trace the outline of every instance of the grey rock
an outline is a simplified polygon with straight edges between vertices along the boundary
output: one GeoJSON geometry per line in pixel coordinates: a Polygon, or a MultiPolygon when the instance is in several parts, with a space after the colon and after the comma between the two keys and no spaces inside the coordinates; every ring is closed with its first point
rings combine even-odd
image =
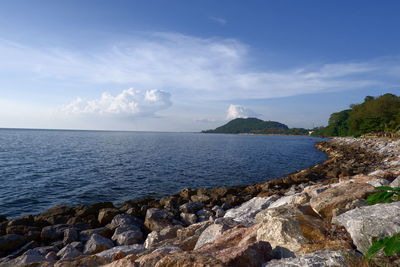
{"type": "Polygon", "coordinates": [[[144,247],[147,249],[151,248],[154,246],[158,243],[164,240],[174,238],[177,236],[177,231],[183,227],[179,225],[174,225],[176,226],[170,226],[163,229],[159,231],[152,231],[147,237],[144,243],[144,247]]]}
{"type": "Polygon", "coordinates": [[[69,228],[69,229],[64,230],[64,236],[63,243],[65,244],[69,244],[69,243],[77,241],[79,236],[78,237],[78,232],[74,229],[73,228],[69,228]]]}
{"type": "Polygon", "coordinates": [[[310,201],[310,196],[306,193],[295,193],[293,194],[282,197],[270,204],[268,208],[274,208],[286,205],[295,204],[304,204],[310,201]]]}
{"type": "Polygon", "coordinates": [[[158,252],[163,253],[169,253],[175,251],[181,251],[183,250],[179,247],[175,246],[165,246],[167,247],[162,247],[157,249],[152,252],[156,253],[158,252]]]}
{"type": "Polygon", "coordinates": [[[111,229],[112,230],[116,229],[117,227],[124,226],[128,226],[133,225],[139,227],[140,227],[143,225],[143,221],[140,219],[134,216],[126,214],[117,214],[107,226],[107,228],[111,229]]]}
{"type": "Polygon", "coordinates": [[[17,250],[7,256],[9,258],[13,258],[17,257],[21,255],[28,250],[31,249],[35,248],[39,246],[37,242],[35,241],[30,241],[21,247],[17,250]]]}
{"type": "Polygon", "coordinates": [[[400,176],[399,176],[394,180],[390,183],[391,188],[392,187],[400,187],[400,176]]]}
{"type": "Polygon", "coordinates": [[[172,225],[173,214],[164,210],[155,208],[151,208],[146,211],[146,215],[144,224],[149,230],[154,231],[160,230],[168,226],[172,225]]]}
{"type": "Polygon", "coordinates": [[[41,239],[45,241],[55,241],[63,238],[64,234],[64,229],[65,231],[68,227],[69,228],[71,227],[65,224],[57,224],[59,225],[54,225],[43,227],[41,233],[41,239]]]}
{"type": "Polygon", "coordinates": [[[75,242],[71,242],[70,245],[79,250],[80,250],[84,247],[83,246],[82,242],[76,241],[75,242]]]}
{"type": "Polygon", "coordinates": [[[257,213],[269,207],[270,204],[279,199],[280,196],[274,195],[269,197],[255,197],[244,203],[238,207],[229,210],[225,212],[224,218],[231,218],[236,221],[242,223],[246,225],[250,225],[254,224],[254,220],[257,213]]]}
{"type": "Polygon", "coordinates": [[[58,247],[54,246],[45,246],[41,247],[37,247],[30,250],[37,252],[43,256],[49,253],[49,252],[53,252],[57,253],[59,251],[58,247]]]}
{"type": "Polygon", "coordinates": [[[207,227],[201,234],[198,239],[194,249],[197,249],[204,245],[204,244],[213,242],[214,241],[222,235],[226,230],[231,229],[231,227],[225,224],[216,224],[214,223],[207,227]]]}
{"type": "Polygon", "coordinates": [[[197,222],[197,218],[196,214],[190,213],[186,213],[182,212],[180,215],[180,216],[182,220],[185,224],[189,225],[193,224],[197,222]]]}
{"type": "Polygon", "coordinates": [[[372,237],[380,239],[386,237],[391,236],[400,232],[400,221],[399,217],[400,211],[400,202],[395,202],[391,203],[379,204],[357,208],[346,212],[332,219],[332,223],[339,225],[344,226],[351,237],[358,250],[364,253],[367,251],[371,244],[372,237]]]}
{"type": "Polygon", "coordinates": [[[22,255],[16,258],[1,264],[2,267],[13,267],[30,265],[31,264],[36,263],[47,262],[46,258],[37,251],[32,250],[28,250],[22,255]]]}
{"type": "Polygon", "coordinates": [[[351,251],[332,251],[326,250],[324,251],[319,251],[312,253],[303,255],[299,257],[293,258],[288,258],[277,260],[272,260],[268,262],[263,265],[265,267],[336,267],[353,266],[357,266],[349,264],[356,262],[361,259],[351,251]]]}
{"type": "Polygon", "coordinates": [[[48,261],[53,262],[57,261],[58,257],[57,258],[57,253],[53,251],[48,252],[45,256],[45,259],[48,261]]]}
{"type": "Polygon", "coordinates": [[[117,228],[116,229],[111,239],[115,241],[118,245],[122,246],[123,245],[131,245],[139,243],[143,238],[143,234],[141,230],[136,226],[135,225],[132,225],[128,226],[121,226],[117,228]]]}
{"type": "Polygon", "coordinates": [[[114,245],[114,243],[109,239],[103,237],[97,234],[93,234],[90,238],[85,245],[84,249],[84,253],[87,254],[95,254],[108,249],[112,248],[114,245]]]}
{"type": "Polygon", "coordinates": [[[179,210],[184,213],[195,213],[200,210],[204,207],[203,203],[199,202],[187,202],[179,207],[179,210]]]}
{"type": "Polygon", "coordinates": [[[384,186],[386,186],[390,184],[390,182],[388,180],[380,178],[376,178],[378,179],[373,179],[367,182],[369,184],[370,184],[375,187],[384,186]]]}
{"type": "Polygon", "coordinates": [[[80,232],[80,241],[84,242],[88,240],[93,234],[97,234],[102,236],[108,238],[112,236],[112,232],[109,228],[105,227],[102,227],[98,228],[85,230],[80,232]]]}
{"type": "Polygon", "coordinates": [[[66,246],[59,251],[58,252],[56,255],[62,259],[67,259],[67,260],[75,258],[82,255],[82,253],[77,249],[71,245],[69,244],[66,245],[66,246]]]}
{"type": "Polygon", "coordinates": [[[134,254],[142,252],[145,250],[143,246],[143,245],[138,244],[134,244],[134,245],[121,246],[117,246],[107,250],[102,251],[102,252],[95,254],[95,255],[106,259],[110,261],[112,260],[114,254],[121,253],[121,252],[127,255],[130,254],[134,254]]]}
{"type": "Polygon", "coordinates": [[[0,251],[12,251],[17,249],[21,247],[26,243],[26,239],[24,236],[13,234],[6,234],[8,235],[0,236],[0,251]]]}

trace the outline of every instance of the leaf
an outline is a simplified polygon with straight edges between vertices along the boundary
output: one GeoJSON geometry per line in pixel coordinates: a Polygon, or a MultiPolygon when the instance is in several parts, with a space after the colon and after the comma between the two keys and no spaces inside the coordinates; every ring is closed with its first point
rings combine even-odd
{"type": "Polygon", "coordinates": [[[387,203],[392,202],[392,196],[396,193],[392,192],[378,192],[380,193],[375,193],[368,196],[367,201],[367,202],[369,205],[373,205],[379,203],[387,203]]]}
{"type": "Polygon", "coordinates": [[[378,186],[380,187],[375,187],[376,189],[386,191],[391,191],[395,188],[393,188],[389,186],[378,186]]]}
{"type": "Polygon", "coordinates": [[[366,260],[367,259],[370,259],[377,254],[380,250],[384,248],[385,245],[383,241],[381,240],[374,242],[370,248],[368,250],[365,255],[366,260]]]}

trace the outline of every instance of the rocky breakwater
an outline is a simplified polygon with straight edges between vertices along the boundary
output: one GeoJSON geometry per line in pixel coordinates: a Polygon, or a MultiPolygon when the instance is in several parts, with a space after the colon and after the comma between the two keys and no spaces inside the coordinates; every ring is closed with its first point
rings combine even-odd
{"type": "MultiPolygon", "coordinates": [[[[212,189],[184,189],[180,193],[159,199],[145,198],[128,201],[119,207],[107,202],[75,207],[54,207],[41,214],[24,216],[17,219],[8,220],[3,217],[0,222],[0,266],[209,266],[363,266],[367,263],[362,257],[370,245],[372,239],[386,237],[400,232],[400,202],[371,205],[367,205],[365,198],[376,191],[376,186],[387,185],[398,187],[400,180],[400,141],[386,140],[339,138],[317,144],[318,148],[326,152],[330,158],[323,163],[285,177],[250,186],[212,189]]],[[[396,256],[389,259],[384,257],[379,258],[379,264],[387,262],[390,266],[400,266],[400,261],[396,256]]]]}

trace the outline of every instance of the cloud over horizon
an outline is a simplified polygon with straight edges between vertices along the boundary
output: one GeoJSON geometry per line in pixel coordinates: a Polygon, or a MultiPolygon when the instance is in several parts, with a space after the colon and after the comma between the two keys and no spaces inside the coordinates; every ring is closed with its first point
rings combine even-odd
{"type": "Polygon", "coordinates": [[[61,111],[68,114],[81,115],[96,115],[119,116],[125,117],[138,116],[150,116],[157,112],[168,108],[172,105],[170,93],[160,90],[147,90],[144,92],[130,88],[131,89],[124,90],[120,93],[114,96],[108,93],[102,93],[99,99],[89,100],[78,98],[61,108],[61,111]]]}
{"type": "Polygon", "coordinates": [[[242,118],[257,117],[261,115],[259,114],[258,114],[252,110],[243,106],[231,104],[228,108],[226,118],[228,120],[230,120],[238,118],[242,118]]]}

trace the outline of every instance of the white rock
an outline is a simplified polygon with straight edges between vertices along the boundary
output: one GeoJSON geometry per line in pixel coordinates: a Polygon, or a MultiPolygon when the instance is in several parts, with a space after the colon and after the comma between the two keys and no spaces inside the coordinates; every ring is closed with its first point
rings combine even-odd
{"type": "Polygon", "coordinates": [[[293,204],[304,204],[308,202],[309,202],[310,198],[308,194],[306,193],[297,193],[297,194],[286,196],[279,199],[270,204],[268,208],[275,208],[281,206],[293,204]]]}
{"type": "Polygon", "coordinates": [[[95,254],[97,256],[102,257],[108,260],[112,260],[113,255],[121,252],[128,255],[129,254],[134,254],[142,252],[145,250],[143,246],[143,245],[138,244],[134,244],[134,245],[121,246],[117,246],[107,250],[105,250],[99,253],[95,254]]]}
{"type": "Polygon", "coordinates": [[[279,199],[279,196],[275,195],[268,197],[255,197],[244,203],[238,207],[231,209],[227,210],[223,218],[231,218],[236,221],[243,224],[248,225],[254,224],[254,219],[257,213],[269,207],[271,203],[279,199]]]}
{"type": "Polygon", "coordinates": [[[213,242],[214,241],[218,238],[227,230],[232,228],[225,224],[212,224],[206,228],[201,234],[196,244],[194,249],[197,249],[204,245],[204,244],[213,242]]]}
{"type": "Polygon", "coordinates": [[[71,245],[69,244],[67,245],[59,251],[58,252],[56,255],[60,257],[62,259],[72,259],[82,255],[82,253],[74,247],[71,245]]]}
{"type": "Polygon", "coordinates": [[[372,237],[381,238],[391,236],[400,232],[400,202],[398,201],[392,203],[378,204],[371,206],[367,206],[351,210],[333,218],[332,223],[339,225],[344,226],[351,237],[358,250],[365,253],[371,245],[371,241],[372,237]]]}
{"type": "Polygon", "coordinates": [[[108,249],[112,248],[114,245],[114,244],[111,240],[101,236],[97,234],[93,234],[90,238],[86,243],[84,249],[84,253],[87,254],[95,254],[108,249]]]}
{"type": "Polygon", "coordinates": [[[398,176],[395,180],[390,183],[390,186],[393,187],[400,187],[400,176],[398,176]]]}

